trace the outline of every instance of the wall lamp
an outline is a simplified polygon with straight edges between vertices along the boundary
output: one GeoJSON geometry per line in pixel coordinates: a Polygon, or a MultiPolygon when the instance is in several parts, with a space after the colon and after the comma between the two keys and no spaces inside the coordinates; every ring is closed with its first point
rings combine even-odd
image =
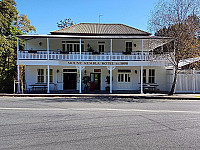
{"type": "Polygon", "coordinates": [[[137,70],[135,70],[135,74],[137,74],[137,70]]]}

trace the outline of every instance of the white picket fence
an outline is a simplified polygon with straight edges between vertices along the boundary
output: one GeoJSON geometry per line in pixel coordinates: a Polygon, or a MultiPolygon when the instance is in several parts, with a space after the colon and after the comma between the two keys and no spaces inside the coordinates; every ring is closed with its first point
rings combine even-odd
{"type": "MultiPolygon", "coordinates": [[[[175,90],[175,93],[200,93],[200,71],[191,70],[189,71],[182,71],[178,73],[177,82],[175,90]]],[[[173,75],[171,74],[170,73],[169,78],[170,84],[172,84],[173,80],[173,75]]]]}

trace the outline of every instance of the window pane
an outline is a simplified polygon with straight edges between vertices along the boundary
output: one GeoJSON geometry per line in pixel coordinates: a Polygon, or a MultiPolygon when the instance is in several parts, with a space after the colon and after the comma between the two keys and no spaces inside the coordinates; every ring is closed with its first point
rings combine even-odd
{"type": "Polygon", "coordinates": [[[149,83],[155,83],[155,69],[149,69],[149,83]]]}
{"type": "Polygon", "coordinates": [[[53,80],[53,76],[50,76],[50,81],[52,84],[53,80]]]}
{"type": "MultiPolygon", "coordinates": [[[[146,69],[143,69],[143,83],[147,83],[146,76],[146,69]]],[[[140,71],[140,83],[141,81],[141,69],[140,71]]]]}
{"type": "Polygon", "coordinates": [[[121,82],[124,82],[124,76],[125,75],[121,74],[121,82]]]}
{"type": "Polygon", "coordinates": [[[99,45],[99,52],[104,52],[104,45],[99,45]]]}
{"type": "Polygon", "coordinates": [[[147,77],[143,76],[143,83],[146,83],[146,78],[147,77]]]}
{"type": "Polygon", "coordinates": [[[38,74],[37,75],[37,82],[39,83],[43,83],[44,81],[44,69],[37,69],[38,74]]]}
{"type": "MultiPolygon", "coordinates": [[[[50,73],[49,71],[50,74],[49,78],[50,76],[50,83],[54,82],[53,81],[53,69],[50,69],[50,73]]],[[[48,69],[46,69],[46,84],[48,81],[48,69]]]]}
{"type": "Polygon", "coordinates": [[[74,44],[74,52],[79,52],[80,51],[79,48],[79,44],[74,44]]]}
{"type": "Polygon", "coordinates": [[[155,83],[155,77],[152,78],[152,83],[155,83]]]}
{"type": "Polygon", "coordinates": [[[84,46],[85,45],[81,44],[81,49],[82,53],[84,50],[84,46]]]}
{"type": "Polygon", "coordinates": [[[125,74],[125,82],[129,81],[128,80],[128,76],[129,75],[125,74]]]}
{"type": "Polygon", "coordinates": [[[126,42],[126,50],[127,52],[131,52],[132,50],[132,42],[126,42]]]}
{"type": "Polygon", "coordinates": [[[65,51],[65,44],[62,44],[62,50],[65,51]]]}
{"type": "Polygon", "coordinates": [[[50,69],[50,75],[53,75],[53,69],[50,69]]]}
{"type": "Polygon", "coordinates": [[[44,76],[41,76],[41,81],[39,82],[43,83],[44,81],[44,76]]]}
{"type": "Polygon", "coordinates": [[[152,69],[152,76],[155,76],[155,71],[156,70],[152,69]]]}
{"type": "Polygon", "coordinates": [[[67,44],[67,50],[68,52],[72,52],[72,44],[67,44]]]}
{"type": "Polygon", "coordinates": [[[143,76],[146,76],[146,69],[144,69],[143,72],[143,76]]]}

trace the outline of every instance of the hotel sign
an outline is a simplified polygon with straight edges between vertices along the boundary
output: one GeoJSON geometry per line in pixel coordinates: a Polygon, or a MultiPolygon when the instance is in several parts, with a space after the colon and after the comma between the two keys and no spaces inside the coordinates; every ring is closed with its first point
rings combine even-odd
{"type": "Polygon", "coordinates": [[[98,65],[103,66],[118,66],[118,65],[122,66],[120,65],[124,66],[128,65],[128,62],[112,62],[104,61],[100,62],[90,61],[67,61],[67,64],[70,65],[84,65],[82,66],[86,65],[87,67],[87,65],[91,66],[95,65],[94,66],[98,65]]]}

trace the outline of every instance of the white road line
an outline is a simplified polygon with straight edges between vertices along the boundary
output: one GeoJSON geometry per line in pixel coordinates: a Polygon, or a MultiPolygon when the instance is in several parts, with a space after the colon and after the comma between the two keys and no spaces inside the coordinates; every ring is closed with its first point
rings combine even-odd
{"type": "Polygon", "coordinates": [[[120,109],[104,108],[0,108],[0,111],[10,110],[14,110],[31,111],[113,111],[130,112],[144,112],[161,113],[185,113],[200,114],[200,111],[187,111],[171,110],[153,110],[137,109],[120,109]]]}

